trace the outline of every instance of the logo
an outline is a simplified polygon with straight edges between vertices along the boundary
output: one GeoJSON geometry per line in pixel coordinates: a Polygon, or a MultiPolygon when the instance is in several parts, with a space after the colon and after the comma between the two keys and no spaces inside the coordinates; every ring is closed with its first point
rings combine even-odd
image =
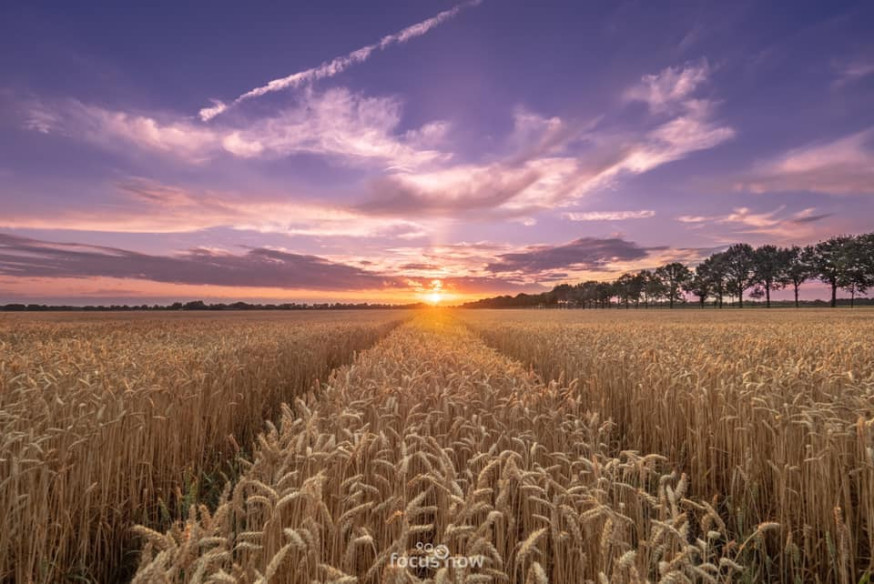
{"type": "Polygon", "coordinates": [[[400,555],[394,552],[390,558],[391,565],[406,569],[406,568],[419,569],[425,568],[429,569],[452,568],[479,568],[483,566],[485,558],[481,556],[452,556],[447,545],[418,542],[415,546],[415,551],[410,555],[400,555]]]}

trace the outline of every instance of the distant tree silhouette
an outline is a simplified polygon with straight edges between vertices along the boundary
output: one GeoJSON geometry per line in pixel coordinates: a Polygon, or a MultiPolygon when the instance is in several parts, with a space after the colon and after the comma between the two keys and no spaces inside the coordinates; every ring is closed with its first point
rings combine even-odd
{"type": "Polygon", "coordinates": [[[788,284],[787,275],[790,259],[790,251],[784,248],[779,248],[773,245],[764,245],[755,249],[753,253],[753,270],[752,283],[759,286],[763,289],[766,300],[766,307],[771,308],[771,291],[779,289],[788,284]]]}
{"type": "Polygon", "coordinates": [[[738,307],[743,309],[743,293],[753,285],[756,264],[754,250],[749,244],[741,243],[732,245],[724,252],[725,270],[728,292],[738,298],[738,307]]]}
{"type": "Polygon", "coordinates": [[[673,309],[675,300],[682,300],[681,292],[686,283],[691,279],[692,274],[688,267],[678,262],[673,262],[656,269],[656,275],[664,282],[669,302],[669,308],[673,309]]]}

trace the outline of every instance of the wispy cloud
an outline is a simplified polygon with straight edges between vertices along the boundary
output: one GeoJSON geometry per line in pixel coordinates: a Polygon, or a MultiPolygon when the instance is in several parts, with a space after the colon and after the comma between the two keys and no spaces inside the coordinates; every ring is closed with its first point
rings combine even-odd
{"type": "Polygon", "coordinates": [[[669,67],[656,74],[647,74],[642,77],[640,83],[629,88],[625,93],[625,98],[630,101],[640,101],[646,103],[653,112],[665,112],[682,103],[690,97],[698,87],[708,80],[710,69],[708,62],[703,59],[701,61],[680,66],[669,67]]]}
{"type": "Polygon", "coordinates": [[[815,207],[806,208],[792,213],[786,213],[786,206],[781,206],[770,211],[757,212],[747,207],[739,207],[724,215],[697,216],[691,215],[684,215],[677,217],[677,221],[701,228],[716,225],[726,226],[734,233],[765,235],[783,240],[796,239],[800,237],[809,237],[817,231],[813,224],[832,216],[830,213],[819,212],[815,207]]]}
{"type": "Polygon", "coordinates": [[[39,205],[17,206],[0,216],[0,227],[23,229],[58,229],[82,231],[142,233],[183,233],[219,227],[300,236],[351,238],[397,237],[407,239],[425,236],[425,225],[407,218],[375,218],[342,206],[284,194],[274,195],[252,192],[240,193],[190,188],[133,177],[111,185],[105,209],[97,214],[91,206],[82,208],[39,205]]]}
{"type": "Polygon", "coordinates": [[[52,101],[31,101],[23,105],[24,127],[45,134],[57,134],[109,148],[114,148],[120,145],[133,145],[141,149],[172,156],[178,159],[196,163],[205,161],[222,149],[220,133],[208,128],[200,128],[184,119],[163,115],[148,115],[112,110],[83,103],[74,99],[52,101]]]}
{"type": "Polygon", "coordinates": [[[587,212],[572,212],[564,213],[563,217],[572,221],[584,222],[591,221],[616,221],[636,219],[644,219],[654,217],[656,213],[654,210],[637,210],[635,211],[609,211],[587,212]]]}
{"type": "Polygon", "coordinates": [[[834,87],[838,88],[858,81],[874,74],[874,57],[868,56],[835,64],[834,67],[837,77],[834,83],[834,87]]]}
{"type": "Polygon", "coordinates": [[[25,126],[33,131],[61,134],[117,151],[120,145],[129,146],[189,163],[203,163],[224,154],[240,158],[277,158],[300,154],[315,154],[330,157],[345,164],[381,164],[384,168],[409,170],[430,162],[450,159],[449,155],[433,148],[447,134],[446,122],[432,122],[419,129],[400,134],[396,131],[400,123],[401,103],[397,99],[386,97],[367,97],[342,88],[335,88],[324,92],[308,91],[302,93],[294,106],[284,108],[272,116],[252,122],[205,127],[178,116],[114,111],[72,100],[30,102],[24,106],[25,126]]]}
{"type": "Polygon", "coordinates": [[[472,210],[487,211],[492,218],[518,217],[568,204],[597,189],[606,187],[625,174],[641,174],[699,151],[715,147],[735,136],[734,130],[715,121],[713,101],[690,98],[685,90],[678,93],[688,98],[668,116],[660,115],[643,131],[633,135],[614,135],[608,130],[593,128],[591,124],[568,123],[557,117],[545,118],[529,112],[517,113],[509,144],[519,149],[499,161],[482,164],[459,164],[413,173],[390,173],[371,183],[371,198],[358,207],[364,211],[392,216],[413,213],[441,216],[458,215],[472,210]]]}
{"type": "Polygon", "coordinates": [[[384,36],[380,41],[363,47],[342,56],[335,58],[316,67],[297,72],[287,76],[269,81],[267,84],[257,87],[244,93],[228,104],[215,100],[211,106],[201,109],[198,116],[204,121],[208,121],[244,101],[278,91],[295,88],[314,81],[335,76],[352,66],[365,61],[376,51],[385,49],[391,46],[405,43],[414,38],[424,35],[434,28],[449,20],[466,8],[479,4],[482,0],[471,0],[444,11],[428,19],[407,27],[396,33],[384,36]]]}
{"type": "Polygon", "coordinates": [[[828,142],[812,144],[791,150],[773,160],[760,164],[734,185],[737,189],[758,193],[796,191],[806,191],[837,195],[874,194],[874,129],[869,129],[828,142]]]}
{"type": "Polygon", "coordinates": [[[117,151],[124,145],[197,164],[230,156],[241,159],[285,157],[311,153],[344,165],[379,167],[383,173],[364,177],[362,187],[366,198],[351,205],[353,213],[375,217],[460,217],[476,210],[481,220],[525,218],[530,224],[535,213],[571,204],[592,191],[610,186],[624,175],[637,175],[718,145],[734,136],[734,130],[715,120],[715,102],[694,97],[694,90],[707,79],[706,63],[689,72],[689,68],[668,69],[644,81],[637,93],[657,106],[638,131],[614,131],[604,117],[583,121],[544,116],[520,107],[513,111],[514,128],[499,145],[496,155],[461,162],[448,146],[449,123],[436,120],[401,132],[402,103],[393,97],[369,97],[337,87],[320,93],[310,87],[295,96],[296,103],[268,117],[249,121],[236,117],[205,126],[180,117],[112,111],[74,101],[29,104],[27,126],[36,131],[63,134],[117,151]]]}

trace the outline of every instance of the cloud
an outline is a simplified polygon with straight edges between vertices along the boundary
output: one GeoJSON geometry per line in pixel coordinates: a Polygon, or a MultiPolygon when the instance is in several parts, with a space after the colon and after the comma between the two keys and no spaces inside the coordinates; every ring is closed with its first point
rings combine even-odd
{"type": "Polygon", "coordinates": [[[371,181],[369,198],[357,208],[364,212],[386,216],[406,215],[416,213],[426,216],[456,216],[476,211],[481,219],[513,219],[572,203],[592,191],[607,187],[626,174],[641,174],[699,151],[712,148],[734,137],[735,130],[715,121],[716,104],[710,100],[693,98],[693,91],[706,79],[709,69],[704,61],[700,65],[666,69],[661,74],[644,77],[645,92],[639,87],[628,92],[653,104],[654,114],[643,130],[632,134],[617,134],[603,127],[603,117],[592,123],[569,122],[558,117],[545,117],[520,107],[514,113],[514,127],[506,142],[512,152],[497,160],[485,163],[442,164],[416,172],[393,172],[371,181]]]}
{"type": "Polygon", "coordinates": [[[63,278],[88,278],[101,277],[145,280],[162,283],[335,291],[383,289],[403,285],[398,279],[310,255],[304,255],[268,248],[253,248],[242,254],[197,248],[174,256],[157,256],[114,248],[70,243],[56,243],[0,233],[0,276],[63,278]]]}
{"type": "Polygon", "coordinates": [[[635,219],[642,219],[654,217],[656,213],[654,210],[638,210],[636,211],[617,211],[595,212],[572,212],[564,213],[563,217],[572,221],[615,221],[635,219]]]}
{"type": "Polygon", "coordinates": [[[758,193],[796,191],[807,191],[835,195],[874,195],[874,128],[870,128],[829,142],[812,144],[791,150],[773,160],[760,164],[734,185],[737,189],[758,193]]]}
{"type": "Polygon", "coordinates": [[[827,218],[833,216],[833,213],[816,213],[816,208],[808,208],[794,214],[790,220],[795,223],[800,224],[817,222],[827,218]]]}
{"type": "Polygon", "coordinates": [[[397,99],[385,97],[367,97],[343,88],[336,88],[323,92],[307,91],[299,96],[295,105],[281,110],[273,116],[250,122],[203,127],[179,116],[131,113],[110,110],[73,100],[28,103],[25,107],[25,127],[43,133],[55,133],[86,141],[114,151],[123,146],[133,146],[143,151],[166,155],[185,162],[202,163],[224,154],[240,158],[279,158],[302,154],[322,155],[352,165],[379,164],[386,168],[411,170],[428,163],[450,159],[449,155],[432,148],[446,134],[448,126],[445,122],[433,122],[399,136],[396,131],[400,123],[401,103],[397,99]]]}
{"type": "Polygon", "coordinates": [[[133,145],[144,150],[170,155],[189,162],[203,162],[221,150],[221,135],[212,130],[198,127],[185,120],[166,116],[150,116],[110,110],[69,99],[53,102],[30,102],[25,107],[25,127],[44,134],[54,133],[113,149],[126,145],[133,145]]]}
{"type": "Polygon", "coordinates": [[[354,65],[366,61],[376,50],[383,50],[391,46],[405,43],[414,38],[421,36],[455,16],[464,9],[479,4],[481,0],[472,0],[440,13],[433,17],[407,27],[396,33],[384,36],[379,42],[368,45],[315,67],[292,74],[285,77],[272,80],[266,84],[255,88],[241,95],[229,104],[213,99],[213,105],[200,110],[199,115],[203,121],[208,121],[244,101],[273,92],[290,89],[325,78],[333,77],[354,65]]]}
{"type": "Polygon", "coordinates": [[[516,199],[517,206],[524,193],[551,192],[556,190],[555,182],[561,182],[562,176],[575,171],[576,165],[572,159],[540,159],[514,168],[502,163],[487,165],[461,165],[445,169],[419,173],[396,173],[373,180],[370,185],[371,198],[357,207],[364,212],[386,215],[407,215],[412,213],[436,216],[448,216],[475,210],[489,210],[511,205],[511,200],[516,199]]]}
{"type": "Polygon", "coordinates": [[[499,277],[481,276],[462,276],[456,277],[443,278],[442,281],[449,292],[462,291],[466,294],[503,294],[536,293],[548,291],[549,287],[529,282],[518,282],[499,277]]]}
{"type": "Polygon", "coordinates": [[[365,238],[392,236],[404,238],[420,237],[426,234],[425,225],[403,218],[374,218],[344,207],[285,195],[265,195],[252,192],[240,193],[188,188],[130,176],[112,185],[104,210],[96,214],[92,208],[78,209],[44,205],[16,206],[0,216],[0,228],[56,229],[108,232],[151,233],[181,233],[221,227],[270,233],[324,237],[365,238]]]}
{"type": "Polygon", "coordinates": [[[837,64],[834,67],[836,72],[837,78],[834,82],[833,87],[838,88],[850,84],[865,78],[874,74],[874,58],[867,57],[837,64]]]}
{"type": "Polygon", "coordinates": [[[669,111],[690,97],[700,85],[709,80],[710,68],[705,58],[696,63],[688,63],[682,66],[669,67],[656,74],[648,74],[643,76],[640,83],[628,89],[625,94],[625,99],[629,101],[638,101],[646,103],[653,112],[659,113],[669,111]]]}
{"type": "Polygon", "coordinates": [[[298,107],[283,110],[276,116],[261,120],[233,133],[235,148],[234,154],[245,157],[269,154],[279,157],[305,153],[338,157],[349,164],[381,160],[387,170],[412,170],[426,164],[449,159],[449,155],[421,145],[439,143],[447,130],[446,122],[433,122],[401,136],[394,135],[401,118],[401,104],[397,99],[367,97],[339,88],[320,93],[306,91],[298,107]]]}
{"type": "Polygon", "coordinates": [[[638,174],[646,172],[664,164],[684,158],[691,153],[712,148],[734,137],[736,132],[730,127],[717,125],[713,120],[713,104],[705,100],[689,100],[684,105],[684,113],[648,132],[642,143],[635,147],[621,163],[619,169],[638,174]]]}
{"type": "Polygon", "coordinates": [[[647,257],[648,250],[633,243],[617,237],[604,239],[585,237],[557,246],[531,246],[525,251],[501,254],[496,261],[487,265],[487,270],[494,273],[518,272],[524,274],[536,274],[557,269],[571,269],[597,271],[604,270],[612,263],[638,260],[647,257]]]}
{"type": "Polygon", "coordinates": [[[677,217],[678,221],[693,225],[697,228],[715,225],[726,225],[735,233],[756,234],[776,237],[782,240],[795,239],[812,236],[815,230],[813,224],[830,217],[831,213],[817,213],[817,209],[812,207],[793,213],[785,214],[786,206],[781,206],[774,210],[762,212],[755,212],[747,207],[739,207],[725,215],[701,216],[685,215],[677,217]]]}
{"type": "Polygon", "coordinates": [[[734,129],[715,122],[715,103],[691,95],[707,72],[706,63],[690,74],[690,66],[646,78],[658,103],[676,102],[674,106],[651,115],[638,132],[613,132],[603,118],[588,122],[543,116],[520,107],[513,112],[513,129],[499,147],[500,154],[477,161],[457,161],[452,152],[443,149],[450,126],[445,121],[435,121],[401,132],[402,102],[390,97],[369,97],[340,88],[317,92],[311,88],[295,96],[295,104],[265,118],[247,122],[237,117],[206,127],[182,118],[115,112],[73,101],[30,106],[27,125],[36,131],[60,133],[90,141],[117,152],[129,145],[196,163],[230,156],[242,159],[287,157],[302,154],[315,154],[346,165],[381,168],[383,174],[367,176],[363,185],[366,199],[353,204],[350,213],[373,217],[416,218],[468,216],[474,210],[482,220],[535,220],[535,213],[571,204],[592,191],[609,187],[626,174],[637,175],[718,145],[734,136],[734,129]],[[671,82],[679,87],[668,91],[671,82]]]}
{"type": "Polygon", "coordinates": [[[708,109],[701,107],[670,121],[631,141],[616,140],[609,136],[588,135],[590,148],[584,154],[565,151],[559,156],[536,156],[520,159],[516,155],[491,164],[462,164],[429,171],[410,173],[392,173],[374,180],[370,184],[370,198],[357,207],[360,211],[389,216],[417,213],[427,216],[450,216],[463,214],[474,210],[481,211],[480,218],[502,219],[525,216],[574,202],[589,192],[608,186],[624,174],[640,174],[685,157],[694,152],[712,148],[735,135],[731,128],[716,125],[710,119],[708,109]]]}

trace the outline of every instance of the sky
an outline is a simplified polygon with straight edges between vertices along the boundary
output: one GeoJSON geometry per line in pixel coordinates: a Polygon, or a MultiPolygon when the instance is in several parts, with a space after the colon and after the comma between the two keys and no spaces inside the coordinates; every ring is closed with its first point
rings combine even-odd
{"type": "Polygon", "coordinates": [[[447,0],[279,2],[12,2],[0,6],[0,301],[81,304],[163,302],[195,299],[276,302],[359,302],[462,301],[486,296],[544,291],[559,283],[608,278],[673,261],[693,263],[734,243],[804,245],[833,235],[874,231],[874,2],[710,2],[447,0]]]}

